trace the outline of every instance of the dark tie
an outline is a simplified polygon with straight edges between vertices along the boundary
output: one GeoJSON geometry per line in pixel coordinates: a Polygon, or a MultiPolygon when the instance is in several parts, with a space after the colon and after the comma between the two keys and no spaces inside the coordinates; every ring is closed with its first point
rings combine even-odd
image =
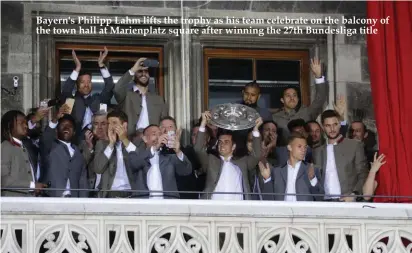
{"type": "Polygon", "coordinates": [[[88,96],[88,97],[84,99],[84,102],[86,107],[90,107],[92,103],[92,96],[88,96]]]}

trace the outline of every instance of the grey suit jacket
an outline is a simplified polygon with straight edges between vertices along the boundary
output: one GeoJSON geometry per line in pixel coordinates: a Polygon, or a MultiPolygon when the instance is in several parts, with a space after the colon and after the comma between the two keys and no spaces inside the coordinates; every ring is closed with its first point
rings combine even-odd
{"type": "MultiPolygon", "coordinates": [[[[68,178],[70,181],[70,189],[90,189],[87,180],[87,171],[84,159],[78,147],[72,144],[74,151],[73,157],[70,156],[70,153],[66,145],[56,139],[56,130],[48,127],[47,126],[40,140],[40,147],[43,164],[43,168],[42,172],[44,176],[44,183],[50,182],[51,184],[50,188],[56,188],[62,190],[52,190],[45,192],[52,197],[61,197],[66,188],[67,180],[68,178]]],[[[88,191],[81,191],[71,190],[71,197],[87,197],[89,193],[88,191]]]]}
{"type": "Polygon", "coordinates": [[[80,142],[79,149],[80,151],[83,156],[88,173],[88,177],[89,188],[92,189],[93,189],[95,184],[96,178],[96,174],[93,170],[91,163],[93,161],[94,157],[94,152],[92,153],[88,147],[84,139],[80,142]]]}
{"type": "MultiPolygon", "coordinates": [[[[210,199],[212,194],[206,194],[214,191],[219,180],[221,173],[223,164],[222,159],[214,155],[207,153],[203,145],[204,143],[205,133],[199,131],[197,136],[196,143],[194,147],[196,154],[198,157],[201,164],[201,169],[203,173],[206,173],[206,180],[204,192],[207,192],[204,194],[202,194],[201,198],[206,199],[210,199]]],[[[261,137],[253,137],[253,154],[239,158],[234,158],[230,161],[235,165],[238,166],[242,172],[243,184],[244,199],[249,200],[253,198],[250,196],[251,188],[249,181],[250,171],[254,170],[259,161],[261,154],[261,137]]]]}
{"type": "MultiPolygon", "coordinates": [[[[167,191],[178,191],[175,175],[184,176],[190,175],[192,172],[192,166],[186,155],[183,154],[184,157],[182,161],[178,158],[176,154],[163,154],[159,153],[159,166],[162,178],[163,191],[166,191],[163,195],[165,199],[180,198],[180,195],[177,193],[167,193],[167,191]]],[[[149,198],[149,189],[147,183],[147,173],[151,167],[150,160],[153,156],[150,149],[146,149],[146,150],[138,152],[129,152],[129,162],[133,173],[136,173],[137,183],[137,189],[144,192],[136,193],[134,196],[138,198],[149,198]]]]}
{"type": "MultiPolygon", "coordinates": [[[[287,188],[288,178],[288,164],[286,164],[281,167],[271,168],[271,180],[263,185],[262,193],[267,193],[262,195],[262,200],[269,200],[284,201],[287,188]],[[268,195],[271,193],[277,195],[268,195]]],[[[316,185],[312,186],[309,179],[308,174],[309,165],[301,161],[301,165],[299,169],[295,184],[296,194],[325,194],[321,182],[321,177],[318,169],[315,168],[315,174],[318,180],[316,185]]],[[[322,200],[324,196],[297,195],[296,197],[297,201],[309,201],[322,200]]]]}
{"type": "MultiPolygon", "coordinates": [[[[139,119],[142,108],[142,98],[140,94],[131,90],[128,85],[132,80],[134,76],[128,71],[119,79],[114,88],[114,95],[116,100],[122,109],[128,116],[128,135],[131,136],[135,135],[136,129],[136,125],[139,119]]],[[[154,124],[158,125],[161,118],[168,115],[168,108],[164,100],[161,96],[147,92],[146,97],[147,108],[148,112],[149,124],[154,124]]]]}
{"type": "MultiPolygon", "coordinates": [[[[35,177],[32,173],[30,165],[30,161],[28,152],[24,148],[13,145],[10,141],[5,141],[1,143],[1,188],[30,188],[30,183],[35,177]]],[[[19,190],[1,190],[1,196],[18,197],[25,197],[30,195],[28,190],[19,190]]]]}
{"type": "MultiPolygon", "coordinates": [[[[334,151],[335,161],[341,189],[341,193],[344,195],[348,195],[355,191],[361,193],[365,181],[368,174],[368,168],[362,144],[361,142],[351,139],[344,138],[336,145],[334,145],[334,151]]],[[[313,157],[316,167],[320,167],[322,185],[324,185],[325,176],[327,160],[327,152],[326,145],[323,145],[313,150],[313,157]]]]}
{"type": "MultiPolygon", "coordinates": [[[[77,91],[73,97],[72,93],[74,88],[76,84],[76,80],[73,80],[69,77],[66,81],[63,87],[60,99],[63,104],[67,98],[74,98],[75,100],[71,115],[75,118],[76,124],[76,143],[79,143],[79,141],[85,139],[82,131],[82,124],[85,112],[87,108],[84,97],[79,93],[77,91]]],[[[95,114],[100,108],[100,103],[109,104],[111,99],[113,95],[114,82],[112,76],[104,78],[105,85],[101,93],[92,95],[91,98],[90,110],[95,114]]]]}
{"type": "MultiPolygon", "coordinates": [[[[102,174],[100,183],[98,188],[102,190],[110,190],[113,184],[116,175],[117,167],[117,163],[116,148],[115,146],[109,160],[104,153],[105,150],[109,144],[109,141],[104,140],[100,140],[96,142],[95,151],[95,155],[90,167],[91,167],[94,173],[98,174],[102,174]]],[[[130,162],[128,158],[129,154],[126,150],[122,144],[122,151],[124,164],[126,169],[126,173],[132,190],[137,190],[136,182],[136,178],[132,171],[130,167],[130,162]]],[[[107,197],[108,193],[107,191],[102,191],[97,195],[103,198],[107,197]]]]}
{"type": "Polygon", "coordinates": [[[302,118],[306,121],[315,120],[322,111],[325,102],[327,98],[327,93],[328,87],[326,83],[315,84],[316,90],[316,94],[314,99],[310,106],[306,107],[307,106],[301,106],[297,111],[293,111],[289,113],[283,110],[281,110],[273,114],[273,120],[277,123],[278,127],[281,131],[280,138],[281,136],[281,144],[286,145],[288,138],[290,134],[287,125],[291,120],[302,118]]]}

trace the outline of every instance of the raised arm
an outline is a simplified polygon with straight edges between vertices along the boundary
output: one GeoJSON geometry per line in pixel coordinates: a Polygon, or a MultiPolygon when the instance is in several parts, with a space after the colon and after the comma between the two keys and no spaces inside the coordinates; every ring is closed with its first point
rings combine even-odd
{"type": "Polygon", "coordinates": [[[196,142],[194,146],[194,150],[199,160],[201,167],[200,169],[202,173],[207,173],[209,160],[209,156],[206,150],[205,144],[206,134],[205,135],[206,130],[206,126],[209,119],[210,120],[211,116],[210,111],[205,111],[207,112],[202,113],[202,119],[197,136],[196,137],[196,142]]]}
{"type": "Polygon", "coordinates": [[[261,157],[262,151],[261,142],[261,136],[259,131],[259,127],[263,124],[263,121],[261,117],[260,117],[256,120],[256,124],[254,128],[252,133],[253,135],[252,152],[251,153],[248,157],[247,164],[248,170],[254,170],[259,161],[261,157]]]}
{"type": "MultiPolygon", "coordinates": [[[[375,162],[371,163],[371,168],[368,175],[366,180],[363,186],[363,195],[369,196],[374,195],[375,191],[377,187],[377,183],[375,179],[376,177],[377,172],[379,171],[380,167],[386,163],[384,154],[382,154],[378,157],[377,158],[377,153],[375,153],[374,157],[374,161],[375,162]]],[[[372,198],[370,197],[364,197],[365,200],[369,200],[372,198]]]]}
{"type": "Polygon", "coordinates": [[[308,108],[308,112],[310,117],[312,120],[316,119],[318,115],[322,112],[323,106],[327,98],[327,87],[324,76],[322,76],[322,67],[321,62],[319,59],[315,58],[311,60],[311,68],[312,72],[315,77],[315,83],[316,81],[315,90],[315,98],[311,104],[308,108]]]}
{"type": "Polygon", "coordinates": [[[126,97],[128,89],[128,84],[133,80],[134,76],[137,71],[147,69],[147,67],[143,67],[143,61],[147,59],[145,58],[139,58],[131,69],[126,72],[117,82],[114,87],[114,95],[116,100],[119,104],[123,103],[126,97]]]}
{"type": "Polygon", "coordinates": [[[79,73],[81,69],[81,63],[76,54],[74,50],[72,50],[72,54],[73,60],[76,66],[75,69],[68,78],[65,82],[63,86],[60,100],[64,102],[66,99],[72,97],[72,93],[74,89],[79,73]]]}
{"type": "Polygon", "coordinates": [[[110,73],[108,69],[106,67],[104,62],[107,55],[108,55],[108,51],[106,47],[104,47],[104,52],[100,52],[100,55],[98,59],[98,65],[100,69],[102,77],[103,77],[105,85],[101,93],[100,94],[100,103],[109,104],[111,99],[113,95],[114,83],[113,78],[110,73]]]}

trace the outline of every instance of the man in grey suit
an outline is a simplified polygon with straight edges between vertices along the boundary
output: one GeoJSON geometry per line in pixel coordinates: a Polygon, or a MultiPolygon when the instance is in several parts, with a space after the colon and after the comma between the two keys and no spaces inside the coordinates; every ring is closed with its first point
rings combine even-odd
{"type": "Polygon", "coordinates": [[[323,199],[318,195],[323,194],[323,189],[321,185],[319,170],[315,169],[314,168],[313,164],[308,164],[304,162],[307,149],[307,144],[306,137],[297,132],[294,132],[289,136],[287,148],[289,152],[289,158],[286,164],[275,168],[271,167],[268,163],[264,164],[259,161],[259,166],[260,172],[264,180],[264,184],[262,192],[262,199],[265,200],[290,201],[313,201],[323,199]],[[316,196],[311,196],[310,194],[314,194],[316,196]]]}
{"type": "Polygon", "coordinates": [[[57,115],[49,124],[46,128],[40,140],[40,145],[41,155],[43,162],[44,182],[50,182],[50,188],[54,188],[59,190],[50,190],[45,193],[52,197],[88,197],[89,192],[86,190],[75,190],[78,189],[90,189],[87,180],[87,171],[84,159],[78,147],[72,144],[73,139],[75,135],[75,119],[70,115],[64,113],[69,111],[69,108],[65,103],[59,110],[57,115]]]}
{"type": "Polygon", "coordinates": [[[313,154],[314,162],[320,169],[322,177],[321,182],[325,190],[325,200],[330,201],[340,201],[351,202],[356,200],[355,195],[361,194],[363,185],[366,179],[368,172],[368,168],[362,144],[361,142],[355,140],[344,138],[340,133],[341,124],[339,120],[340,116],[335,110],[325,110],[321,116],[321,121],[326,135],[328,139],[326,144],[313,150],[313,154]]]}
{"type": "Polygon", "coordinates": [[[312,103],[309,107],[303,106],[298,107],[299,102],[298,91],[294,87],[287,88],[283,91],[283,95],[281,99],[283,105],[283,109],[273,114],[273,119],[278,125],[278,127],[281,131],[281,146],[285,145],[287,142],[288,136],[290,133],[286,125],[293,119],[301,118],[307,121],[311,120],[315,120],[322,111],[323,104],[325,103],[327,94],[327,87],[324,76],[322,76],[322,71],[321,64],[319,60],[315,58],[311,62],[311,69],[315,77],[316,85],[316,94],[315,98],[312,103]]]}
{"type": "Polygon", "coordinates": [[[98,196],[104,198],[113,198],[118,197],[123,198],[131,196],[132,194],[130,190],[136,190],[136,179],[131,170],[128,157],[129,152],[136,151],[136,146],[129,141],[127,134],[127,126],[128,122],[127,115],[123,111],[117,110],[110,112],[107,116],[107,120],[109,124],[108,131],[108,140],[103,139],[96,142],[95,156],[92,162],[91,166],[96,174],[101,174],[101,179],[97,189],[103,190],[99,192],[98,196]]]}
{"type": "Polygon", "coordinates": [[[134,195],[138,198],[167,199],[180,198],[176,182],[175,174],[182,176],[186,176],[192,173],[192,166],[190,162],[180,149],[180,142],[181,130],[179,129],[174,137],[170,137],[166,134],[162,134],[160,128],[156,125],[150,125],[143,131],[143,140],[146,144],[147,149],[143,151],[129,153],[129,161],[132,171],[137,174],[137,188],[141,191],[134,195]],[[171,146],[175,153],[163,153],[162,150],[167,145],[171,146]]]}
{"type": "Polygon", "coordinates": [[[100,103],[109,104],[113,94],[114,83],[112,77],[104,64],[104,61],[108,53],[106,46],[104,53],[100,52],[100,56],[98,59],[98,65],[104,80],[105,85],[101,93],[92,95],[92,77],[90,73],[84,72],[81,71],[81,64],[74,50],[72,52],[73,59],[76,65],[75,69],[65,83],[63,87],[60,99],[61,103],[65,103],[67,98],[72,98],[75,100],[71,114],[74,118],[76,122],[75,128],[76,134],[75,144],[78,144],[84,137],[84,129],[91,129],[92,115],[100,110],[100,103]],[[75,86],[76,85],[77,90],[74,97],[72,93],[75,86]]]}
{"type": "Polygon", "coordinates": [[[26,117],[21,111],[12,110],[5,113],[1,120],[1,184],[2,188],[1,193],[2,196],[18,197],[33,196],[32,193],[39,194],[42,188],[47,186],[37,181],[37,162],[33,162],[26,147],[24,145],[23,141],[26,137],[28,132],[26,117]],[[34,190],[24,190],[24,188],[31,188],[34,190]]]}
{"type": "Polygon", "coordinates": [[[168,115],[168,108],[163,98],[158,95],[150,93],[148,90],[149,81],[150,77],[148,67],[144,67],[143,63],[147,58],[140,58],[130,70],[129,70],[119,79],[114,88],[114,95],[116,100],[122,109],[127,115],[129,120],[128,129],[128,136],[134,136],[137,130],[145,129],[148,125],[153,124],[157,125],[160,123],[160,119],[168,115]],[[128,84],[133,80],[135,84],[130,90],[128,84]]]}
{"type": "Polygon", "coordinates": [[[218,138],[218,147],[219,157],[207,153],[204,146],[205,141],[205,132],[206,126],[211,117],[210,111],[207,111],[202,114],[202,121],[199,130],[194,148],[200,162],[202,172],[206,173],[206,182],[204,191],[205,193],[200,197],[204,199],[225,200],[248,200],[252,199],[250,195],[251,189],[249,181],[249,172],[255,169],[261,155],[261,139],[259,129],[263,122],[262,118],[258,118],[253,129],[253,152],[249,155],[241,157],[234,157],[234,153],[236,146],[232,132],[222,132],[218,138]],[[237,192],[241,194],[220,194],[226,192],[234,193],[237,192]]]}

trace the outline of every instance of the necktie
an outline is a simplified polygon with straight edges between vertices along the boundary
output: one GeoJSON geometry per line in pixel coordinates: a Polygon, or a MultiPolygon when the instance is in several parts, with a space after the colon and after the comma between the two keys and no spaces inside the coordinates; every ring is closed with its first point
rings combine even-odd
{"type": "Polygon", "coordinates": [[[84,99],[84,102],[86,107],[90,107],[92,103],[92,96],[88,96],[88,97],[84,99]]]}

